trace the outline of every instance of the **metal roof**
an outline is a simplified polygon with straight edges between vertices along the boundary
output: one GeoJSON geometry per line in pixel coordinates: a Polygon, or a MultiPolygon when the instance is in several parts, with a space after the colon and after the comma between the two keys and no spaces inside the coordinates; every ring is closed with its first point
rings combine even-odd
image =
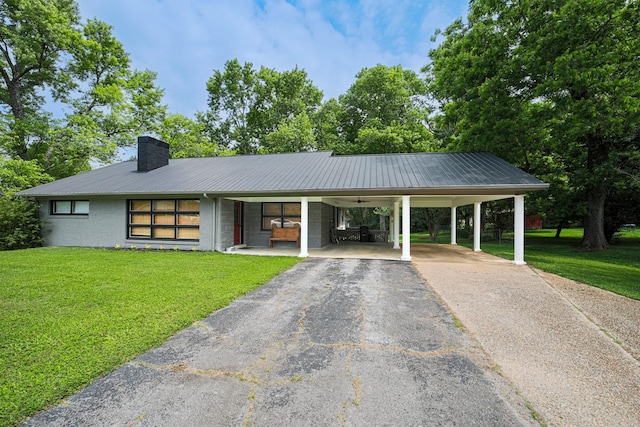
{"type": "Polygon", "coordinates": [[[420,153],[340,156],[327,151],[298,153],[179,159],[171,159],[168,165],[148,172],[137,172],[137,162],[129,161],[104,167],[19,192],[24,196],[53,196],[194,194],[229,195],[286,195],[290,196],[352,194],[519,194],[533,190],[547,189],[548,185],[529,174],[488,153],[420,153]]]}

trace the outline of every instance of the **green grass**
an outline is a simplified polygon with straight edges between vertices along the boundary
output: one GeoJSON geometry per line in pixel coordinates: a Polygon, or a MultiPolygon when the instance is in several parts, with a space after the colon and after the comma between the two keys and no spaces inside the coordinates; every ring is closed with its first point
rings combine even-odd
{"type": "MultiPolygon", "coordinates": [[[[578,250],[582,237],[583,229],[564,229],[559,239],[554,238],[555,230],[546,229],[527,231],[525,237],[525,262],[542,270],[626,296],[640,301],[640,230],[628,230],[619,234],[615,239],[613,244],[608,250],[600,252],[582,252],[578,250]]],[[[481,250],[508,259],[513,259],[513,233],[504,235],[502,243],[482,237],[481,250]]],[[[472,248],[472,239],[458,239],[458,244],[472,248]]],[[[449,241],[448,234],[443,242],[449,241]]]]}
{"type": "Polygon", "coordinates": [[[164,341],[173,334],[266,282],[299,261],[290,257],[256,257],[205,252],[146,252],[69,248],[44,248],[20,251],[0,252],[0,426],[14,425],[35,412],[59,402],[92,381],[164,341]]]}

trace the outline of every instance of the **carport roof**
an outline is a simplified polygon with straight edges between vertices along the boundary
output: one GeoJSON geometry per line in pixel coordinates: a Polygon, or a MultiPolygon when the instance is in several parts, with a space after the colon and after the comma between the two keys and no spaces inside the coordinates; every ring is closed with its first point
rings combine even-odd
{"type": "Polygon", "coordinates": [[[278,154],[179,159],[170,159],[168,165],[146,172],[138,172],[136,161],[121,162],[19,192],[24,196],[153,195],[207,194],[211,195],[240,196],[280,195],[287,196],[322,195],[342,195],[405,194],[409,195],[444,194],[520,194],[533,190],[547,189],[548,185],[529,174],[488,153],[429,153],[358,155],[341,156],[328,151],[278,154]]]}

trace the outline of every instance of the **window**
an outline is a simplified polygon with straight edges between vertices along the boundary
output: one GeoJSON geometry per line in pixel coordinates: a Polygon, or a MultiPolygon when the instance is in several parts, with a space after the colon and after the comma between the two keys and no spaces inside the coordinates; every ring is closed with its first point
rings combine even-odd
{"type": "Polygon", "coordinates": [[[292,227],[296,224],[300,225],[301,217],[301,203],[270,203],[262,203],[262,230],[270,230],[274,225],[278,227],[292,227]]]}
{"type": "Polygon", "coordinates": [[[128,238],[183,240],[199,240],[200,200],[179,200],[128,200],[128,238]]]}
{"type": "Polygon", "coordinates": [[[51,202],[51,213],[54,215],[89,215],[89,201],[85,200],[72,201],[68,200],[55,200],[51,202]]]}

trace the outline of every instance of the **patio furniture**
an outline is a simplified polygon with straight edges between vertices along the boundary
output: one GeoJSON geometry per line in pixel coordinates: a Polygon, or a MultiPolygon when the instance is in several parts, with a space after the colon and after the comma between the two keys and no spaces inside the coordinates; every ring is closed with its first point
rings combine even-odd
{"type": "Polygon", "coordinates": [[[361,240],[361,235],[359,227],[358,228],[344,230],[338,229],[335,230],[335,238],[339,241],[348,241],[357,242],[361,241],[368,242],[388,242],[389,231],[383,230],[368,230],[366,240],[361,240]]]}
{"type": "Polygon", "coordinates": [[[282,228],[278,227],[274,224],[272,227],[272,234],[269,240],[269,247],[272,248],[275,241],[286,241],[295,242],[297,248],[300,248],[300,229],[298,223],[293,227],[288,227],[282,228]]]}

